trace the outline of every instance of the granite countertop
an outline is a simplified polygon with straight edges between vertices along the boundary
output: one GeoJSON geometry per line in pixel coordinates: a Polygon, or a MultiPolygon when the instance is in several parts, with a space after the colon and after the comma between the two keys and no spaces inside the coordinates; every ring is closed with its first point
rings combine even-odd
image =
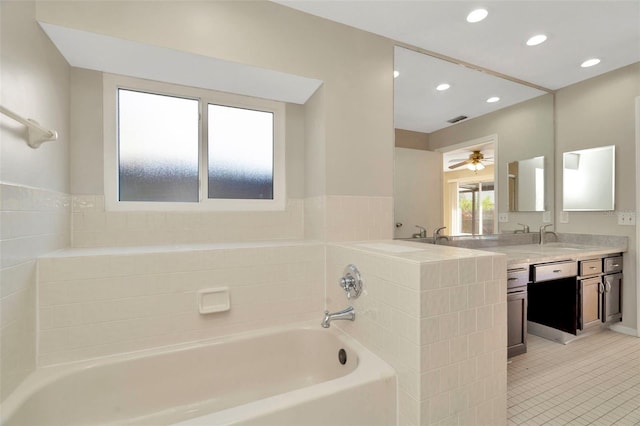
{"type": "Polygon", "coordinates": [[[556,261],[569,260],[573,261],[587,259],[610,254],[620,253],[626,251],[626,247],[620,246],[598,246],[581,244],[561,243],[548,243],[543,245],[535,244],[488,247],[480,249],[482,250],[506,254],[508,264],[543,263],[556,261]]]}

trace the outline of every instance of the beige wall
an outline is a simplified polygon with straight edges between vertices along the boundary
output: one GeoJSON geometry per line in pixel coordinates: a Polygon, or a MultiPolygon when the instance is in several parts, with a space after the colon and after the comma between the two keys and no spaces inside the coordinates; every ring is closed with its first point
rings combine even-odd
{"type": "Polygon", "coordinates": [[[321,19],[269,2],[49,2],[38,2],[38,19],[51,23],[149,44],[175,49],[318,79],[324,82],[324,111],[326,141],[323,160],[326,186],[324,194],[337,195],[392,196],[393,142],[393,45],[390,40],[321,19]]]}
{"type": "Polygon", "coordinates": [[[0,181],[1,204],[0,213],[0,256],[0,400],[4,399],[36,366],[36,256],[67,246],[69,238],[68,155],[69,133],[69,67],[34,21],[35,5],[30,2],[0,2],[1,40],[0,54],[2,87],[0,104],[28,118],[36,119],[44,126],[58,131],[59,137],[57,141],[45,143],[35,150],[27,146],[25,127],[10,119],[0,116],[0,138],[1,142],[0,181]]]}
{"type": "Polygon", "coordinates": [[[562,153],[568,151],[608,145],[616,145],[615,207],[616,211],[636,211],[636,175],[637,165],[635,159],[635,97],[640,96],[640,62],[559,90],[556,94],[556,176],[555,197],[558,208],[556,212],[556,227],[560,232],[589,233],[608,235],[623,235],[629,237],[629,250],[624,259],[623,314],[622,326],[637,330],[637,311],[636,254],[637,250],[636,231],[634,226],[621,226],[617,224],[617,215],[606,212],[569,212],[569,223],[563,224],[559,222],[559,216],[562,209],[562,153]]]}
{"type": "MultiPolygon", "coordinates": [[[[554,182],[553,176],[554,144],[554,95],[548,94],[480,117],[459,123],[429,135],[429,149],[433,150],[494,134],[497,135],[498,145],[496,156],[497,161],[496,171],[498,191],[498,209],[500,213],[508,212],[508,199],[507,166],[509,162],[545,155],[546,164],[549,168],[545,188],[546,194],[553,194],[554,182]]],[[[528,224],[532,229],[536,229],[542,222],[542,213],[509,213],[509,223],[500,223],[500,231],[518,229],[517,222],[528,224]]],[[[546,210],[554,211],[554,196],[549,196],[546,201],[546,210]]]]}
{"type": "Polygon", "coordinates": [[[425,133],[401,129],[395,129],[395,147],[400,148],[418,149],[425,150],[429,150],[429,134],[425,133]]]}

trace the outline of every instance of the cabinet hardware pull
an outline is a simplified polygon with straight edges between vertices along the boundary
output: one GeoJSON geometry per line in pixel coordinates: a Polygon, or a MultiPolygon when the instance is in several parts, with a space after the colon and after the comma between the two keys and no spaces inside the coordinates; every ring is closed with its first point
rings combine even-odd
{"type": "Polygon", "coordinates": [[[605,288],[603,284],[604,283],[599,283],[599,293],[603,293],[605,292],[605,288]]]}
{"type": "Polygon", "coordinates": [[[597,269],[597,267],[593,266],[591,266],[590,269],[593,270],[597,269]]]}
{"type": "Polygon", "coordinates": [[[510,277],[506,280],[511,281],[518,280],[518,278],[514,277],[510,277]]]}
{"type": "Polygon", "coordinates": [[[620,265],[616,263],[617,264],[613,264],[610,266],[615,267],[619,267],[620,265]]]}
{"type": "Polygon", "coordinates": [[[611,291],[611,284],[608,282],[606,282],[605,285],[605,292],[607,292],[607,293],[611,291]]]}
{"type": "Polygon", "coordinates": [[[558,269],[557,270],[553,270],[554,273],[559,273],[563,271],[559,269],[558,269]]]}

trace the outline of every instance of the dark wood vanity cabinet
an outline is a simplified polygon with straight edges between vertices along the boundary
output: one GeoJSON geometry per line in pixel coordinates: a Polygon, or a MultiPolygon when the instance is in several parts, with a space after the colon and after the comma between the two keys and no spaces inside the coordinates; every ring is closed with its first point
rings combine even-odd
{"type": "Polygon", "coordinates": [[[528,265],[516,265],[509,268],[507,272],[507,346],[509,358],[527,352],[527,308],[528,304],[527,295],[527,286],[529,279],[529,269],[528,265]]]}
{"type": "Polygon", "coordinates": [[[579,304],[578,317],[578,329],[584,331],[594,327],[598,327],[605,323],[611,323],[620,321],[622,317],[621,306],[622,264],[622,255],[580,261],[580,274],[578,278],[579,304]]]}

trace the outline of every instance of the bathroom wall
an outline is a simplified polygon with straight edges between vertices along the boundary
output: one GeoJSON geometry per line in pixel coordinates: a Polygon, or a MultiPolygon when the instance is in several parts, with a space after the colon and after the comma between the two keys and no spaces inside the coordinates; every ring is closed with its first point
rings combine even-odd
{"type": "Polygon", "coordinates": [[[293,243],[264,242],[152,248],[70,249],[42,257],[39,262],[39,366],[199,340],[312,319],[321,320],[324,292],[324,244],[303,242],[293,243]],[[229,288],[230,311],[200,315],[198,307],[198,290],[221,287],[229,288]]]}
{"type": "Polygon", "coordinates": [[[635,97],[640,96],[640,62],[611,72],[561,89],[556,94],[556,176],[555,195],[557,208],[555,221],[556,227],[560,232],[581,233],[593,233],[605,235],[621,235],[629,237],[629,249],[624,258],[623,313],[622,330],[634,334],[638,334],[638,324],[636,266],[637,244],[635,226],[621,226],[617,224],[617,214],[613,212],[568,212],[568,223],[560,223],[560,213],[562,209],[562,153],[569,151],[609,145],[616,145],[615,212],[636,212],[636,202],[635,198],[637,165],[635,161],[635,97]]]}
{"type": "Polygon", "coordinates": [[[506,257],[482,252],[405,242],[390,244],[328,244],[326,267],[327,285],[326,302],[329,310],[333,312],[352,304],[356,311],[355,322],[335,321],[330,326],[340,327],[370,348],[395,368],[399,378],[399,425],[461,424],[499,425],[506,424],[506,389],[507,385],[506,362],[506,257]],[[348,301],[338,282],[345,266],[352,263],[360,269],[364,283],[364,291],[358,299],[348,301]]]}
{"type": "Polygon", "coordinates": [[[390,40],[312,16],[269,2],[45,2],[39,2],[38,18],[50,23],[126,39],[195,53],[318,79],[324,82],[315,117],[325,123],[318,140],[322,142],[316,149],[315,168],[305,175],[305,180],[321,179],[321,182],[305,182],[306,196],[392,197],[393,147],[393,44],[390,40]],[[121,19],[126,16],[146,16],[144,21],[121,19]]]}
{"type": "Polygon", "coordinates": [[[425,133],[401,129],[395,129],[395,148],[405,148],[414,149],[429,150],[429,134],[425,133]]]}
{"type": "Polygon", "coordinates": [[[26,144],[27,136],[25,126],[0,115],[0,203],[0,253],[0,400],[4,399],[36,365],[36,256],[65,247],[69,244],[69,167],[68,156],[69,134],[69,67],[34,21],[35,5],[29,2],[0,2],[0,53],[2,90],[0,104],[28,118],[36,119],[44,126],[58,131],[59,139],[54,142],[48,142],[34,150],[26,144]]]}

